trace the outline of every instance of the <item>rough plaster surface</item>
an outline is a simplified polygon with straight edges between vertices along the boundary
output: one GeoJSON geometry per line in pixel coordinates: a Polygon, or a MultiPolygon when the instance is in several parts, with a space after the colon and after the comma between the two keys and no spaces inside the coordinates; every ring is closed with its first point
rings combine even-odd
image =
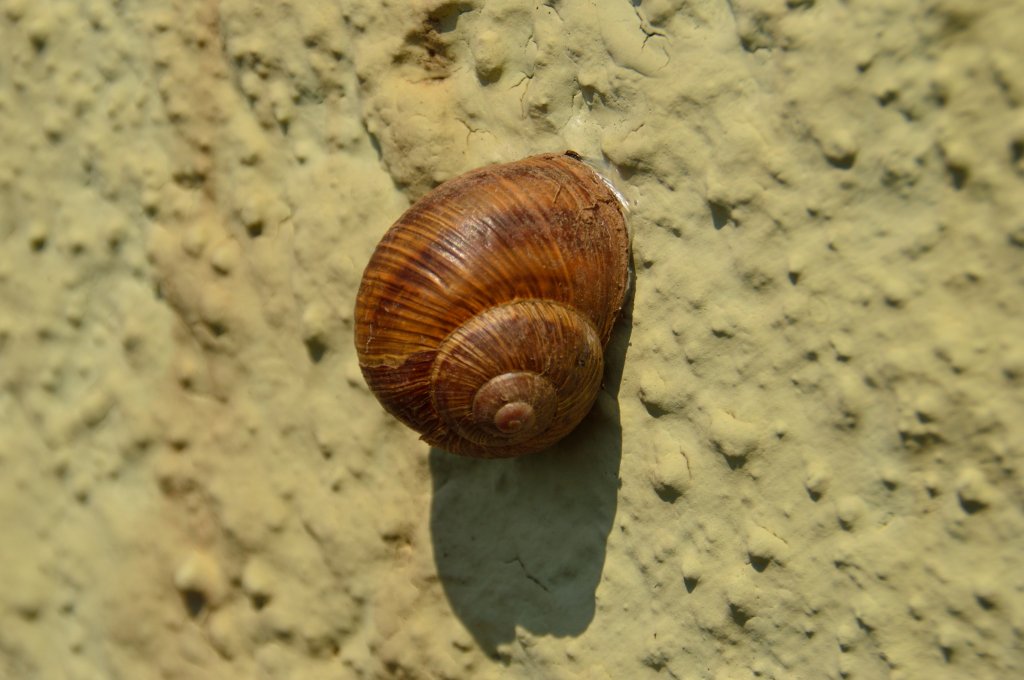
{"type": "Polygon", "coordinates": [[[0,12],[0,654],[0,678],[1008,678],[1024,674],[1024,77],[1024,6],[1013,0],[477,0],[136,2],[3,0],[0,12]],[[518,461],[479,462],[429,450],[382,412],[361,381],[352,346],[352,304],[362,267],[378,238],[410,201],[440,181],[475,166],[570,147],[594,160],[630,199],[636,270],[634,306],[613,339],[604,395],[581,429],[553,451],[518,461]]]}

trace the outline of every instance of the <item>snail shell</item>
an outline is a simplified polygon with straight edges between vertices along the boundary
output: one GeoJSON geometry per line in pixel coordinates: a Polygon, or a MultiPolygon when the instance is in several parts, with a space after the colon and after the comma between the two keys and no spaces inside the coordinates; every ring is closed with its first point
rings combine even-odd
{"type": "Polygon", "coordinates": [[[427,443],[458,454],[488,458],[515,456],[542,450],[569,433],[589,411],[599,391],[603,369],[603,351],[624,300],[628,282],[628,238],[623,207],[612,187],[574,153],[538,155],[511,163],[480,168],[444,183],[411,206],[387,232],[373,254],[364,273],[355,308],[357,354],[365,380],[387,411],[421,434],[427,443]]]}

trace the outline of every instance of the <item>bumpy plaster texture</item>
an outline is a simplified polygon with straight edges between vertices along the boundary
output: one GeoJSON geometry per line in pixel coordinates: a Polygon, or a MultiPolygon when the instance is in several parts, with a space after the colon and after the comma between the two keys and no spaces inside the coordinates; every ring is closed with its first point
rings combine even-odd
{"type": "Polygon", "coordinates": [[[1024,79],[1024,6],[1014,0],[523,0],[151,1],[4,0],[0,5],[0,516],[0,676],[7,678],[856,678],[1017,677],[1024,673],[1024,79]],[[604,394],[582,427],[553,451],[517,461],[471,461],[428,449],[383,413],[363,384],[352,347],[352,303],[362,268],[379,236],[411,201],[439,182],[474,166],[572,147],[609,174],[630,202],[636,273],[632,306],[612,341],[604,394]]]}

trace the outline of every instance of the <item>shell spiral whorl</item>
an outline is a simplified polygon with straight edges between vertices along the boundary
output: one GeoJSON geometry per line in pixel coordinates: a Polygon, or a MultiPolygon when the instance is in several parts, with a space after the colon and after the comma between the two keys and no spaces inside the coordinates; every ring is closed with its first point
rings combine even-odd
{"type": "Polygon", "coordinates": [[[622,205],[605,181],[571,152],[530,157],[517,162],[481,168],[446,182],[414,204],[385,235],[368,263],[356,301],[356,347],[364,378],[383,406],[433,445],[460,454],[489,458],[521,455],[546,448],[571,431],[588,412],[600,388],[604,349],[623,302],[628,280],[628,239],[622,205]]]}

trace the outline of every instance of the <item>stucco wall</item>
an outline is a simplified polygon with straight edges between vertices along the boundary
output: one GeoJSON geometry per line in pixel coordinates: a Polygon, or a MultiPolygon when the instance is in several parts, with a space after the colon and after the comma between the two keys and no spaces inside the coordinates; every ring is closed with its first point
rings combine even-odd
{"type": "Polygon", "coordinates": [[[1024,220],[1024,6],[1014,0],[529,0],[163,1],[4,0],[0,8],[0,676],[7,678],[841,678],[1007,678],[1024,673],[1024,220]],[[631,204],[636,293],[612,340],[604,391],[584,425],[554,450],[515,461],[474,461],[431,450],[382,411],[361,380],[352,341],[352,306],[362,269],[378,238],[411,201],[441,181],[479,165],[573,148],[613,179],[631,204]]]}

